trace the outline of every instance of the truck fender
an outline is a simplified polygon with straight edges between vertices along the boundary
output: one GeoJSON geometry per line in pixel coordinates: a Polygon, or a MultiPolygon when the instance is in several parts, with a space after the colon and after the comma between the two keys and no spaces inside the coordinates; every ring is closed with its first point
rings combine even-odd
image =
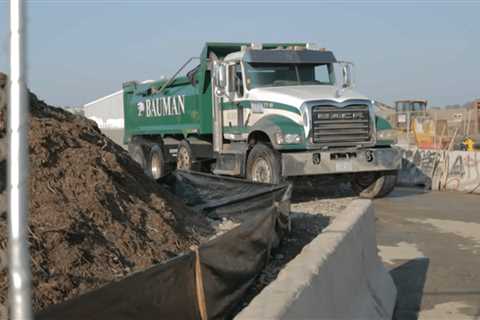
{"type": "Polygon", "coordinates": [[[286,117],[277,115],[269,115],[261,119],[252,126],[248,136],[248,141],[256,135],[264,134],[268,137],[274,149],[277,149],[278,145],[277,145],[275,137],[276,133],[293,133],[300,134],[303,138],[304,134],[304,130],[303,127],[292,120],[286,117]]]}

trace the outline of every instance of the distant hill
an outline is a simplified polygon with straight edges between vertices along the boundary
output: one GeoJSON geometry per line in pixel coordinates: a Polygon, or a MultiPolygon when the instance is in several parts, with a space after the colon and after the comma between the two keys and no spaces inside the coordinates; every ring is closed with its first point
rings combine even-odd
{"type": "Polygon", "coordinates": [[[467,102],[463,104],[454,104],[442,106],[440,106],[430,107],[433,109],[460,109],[469,108],[475,101],[480,100],[480,98],[478,99],[477,99],[467,102]]]}

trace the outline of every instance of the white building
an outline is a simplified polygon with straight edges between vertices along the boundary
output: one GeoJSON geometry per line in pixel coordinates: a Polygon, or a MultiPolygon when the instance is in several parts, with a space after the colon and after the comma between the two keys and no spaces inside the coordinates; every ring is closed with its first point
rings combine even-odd
{"type": "MultiPolygon", "coordinates": [[[[95,121],[102,132],[118,144],[126,148],[126,147],[123,143],[124,123],[123,98],[123,90],[119,90],[111,94],[95,100],[84,105],[84,116],[95,121]]],[[[151,80],[147,80],[142,82],[143,83],[153,82],[151,80]]]]}

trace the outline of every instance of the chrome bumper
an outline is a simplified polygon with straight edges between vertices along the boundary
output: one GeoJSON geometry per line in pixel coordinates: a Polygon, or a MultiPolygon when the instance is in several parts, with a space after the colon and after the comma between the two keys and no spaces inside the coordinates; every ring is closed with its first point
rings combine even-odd
{"type": "Polygon", "coordinates": [[[325,174],[348,173],[376,171],[386,171],[397,170],[401,168],[401,153],[399,149],[395,148],[368,148],[356,150],[346,150],[311,151],[296,153],[282,153],[282,176],[316,175],[325,174]]]}

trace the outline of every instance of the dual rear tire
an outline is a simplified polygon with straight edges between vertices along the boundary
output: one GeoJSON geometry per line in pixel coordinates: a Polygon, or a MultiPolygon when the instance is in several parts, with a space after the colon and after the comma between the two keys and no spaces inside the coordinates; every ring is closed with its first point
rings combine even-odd
{"type": "MultiPolygon", "coordinates": [[[[128,148],[131,156],[141,167],[147,175],[156,180],[157,180],[166,175],[168,167],[165,158],[164,152],[161,144],[153,143],[149,143],[140,139],[133,139],[128,148]]],[[[182,140],[179,144],[177,150],[177,158],[176,165],[177,169],[186,170],[191,170],[194,158],[192,150],[188,141],[182,140]]]]}
{"type": "Polygon", "coordinates": [[[182,140],[179,144],[177,149],[177,153],[176,168],[182,170],[191,170],[194,158],[193,152],[191,147],[187,140],[182,140]]]}
{"type": "Polygon", "coordinates": [[[161,146],[158,144],[148,144],[142,141],[137,140],[133,140],[128,147],[130,156],[137,162],[144,171],[145,174],[156,180],[162,177],[166,174],[166,165],[165,160],[161,146]]]}
{"type": "Polygon", "coordinates": [[[156,144],[150,150],[147,165],[149,176],[156,180],[160,179],[162,177],[166,174],[166,165],[165,160],[161,146],[156,144]]]}
{"type": "Polygon", "coordinates": [[[146,161],[145,150],[144,146],[140,143],[136,141],[133,141],[129,143],[128,148],[129,153],[132,159],[139,164],[142,169],[146,172],[146,166],[147,168],[146,161]]]}

